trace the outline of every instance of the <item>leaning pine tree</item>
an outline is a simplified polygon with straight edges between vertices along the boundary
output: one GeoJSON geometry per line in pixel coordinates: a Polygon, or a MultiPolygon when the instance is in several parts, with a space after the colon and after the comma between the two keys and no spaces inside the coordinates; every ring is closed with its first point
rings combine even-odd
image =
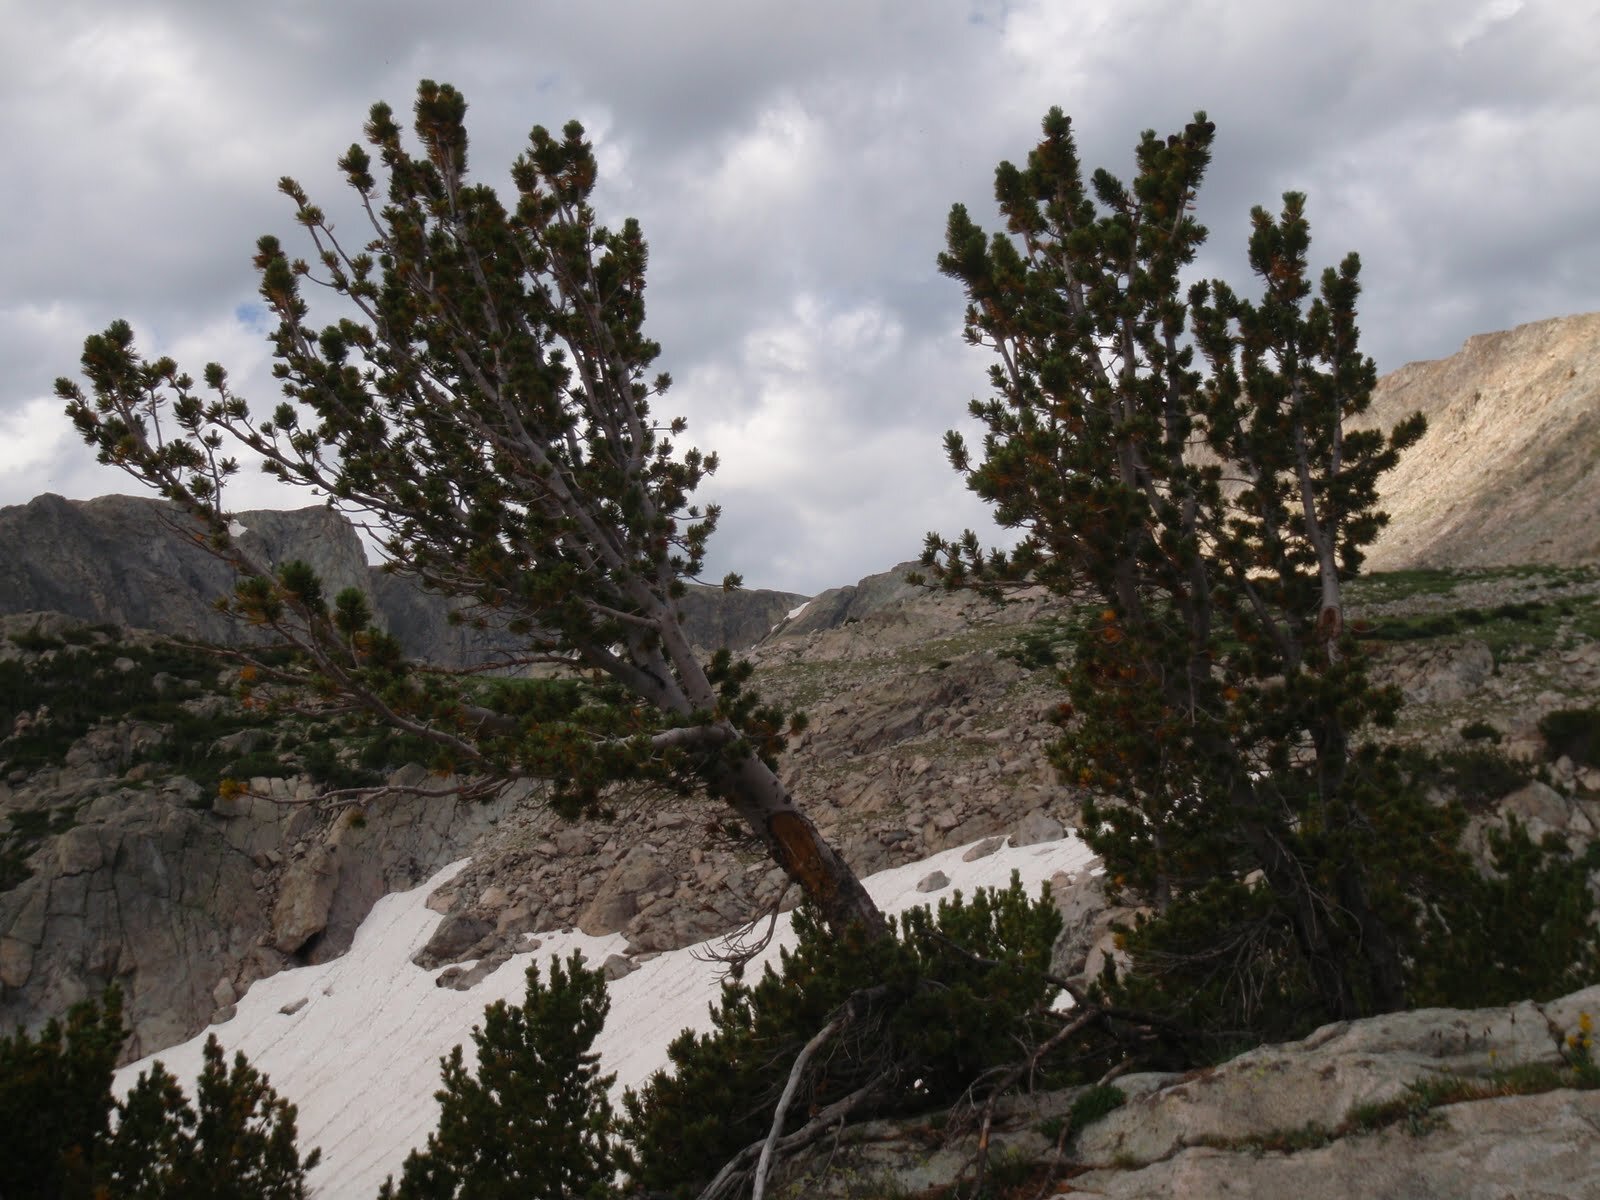
{"type": "Polygon", "coordinates": [[[608,230],[589,204],[598,171],[592,148],[575,122],[558,138],[537,126],[512,170],[516,202],[509,210],[492,187],[468,182],[464,99],[452,86],[422,82],[414,110],[420,154],[411,154],[388,105],[374,105],[364,133],[378,160],[354,144],[339,163],[365,214],[364,243],[349,243],[292,179],[281,182],[314,249],[311,262],[291,257],[273,236],[258,241],[260,293],[279,324],[271,337],[286,401],[258,420],[215,363],[206,367],[203,392],[169,359],[141,359],[125,322],[87,339],[81,365],[90,391],[65,378],[56,385],[72,419],[103,461],[118,465],[193,515],[214,551],[237,562],[244,579],[229,603],[244,618],[274,631],[295,657],[260,660],[256,677],[383,723],[434,746],[437,766],[468,778],[555,780],[555,799],[575,810],[596,808],[607,785],[623,778],[706,792],[730,808],[835,927],[857,922],[879,937],[885,922],[859,881],[784,790],[772,763],[797,719],[758,705],[744,687],[749,668],[722,655],[703,663],[687,641],[676,610],[687,579],[699,575],[719,511],[689,503],[695,486],[717,466],[715,456],[673,446],[684,421],[658,422],[650,408],[670,379],[648,374],[660,348],[643,334],[646,246],[634,220],[608,230]],[[321,490],[336,506],[365,516],[395,568],[469,605],[469,615],[520,635],[527,648],[516,665],[555,664],[586,685],[517,691],[414,668],[373,624],[363,596],[352,588],[329,601],[312,572],[295,563],[270,571],[231,540],[223,485],[237,469],[229,441],[253,451],[280,480],[321,490]],[[323,327],[312,324],[305,284],[333,291],[344,315],[323,327]]]}
{"type": "Polygon", "coordinates": [[[1206,232],[1193,215],[1214,129],[1201,113],[1178,135],[1143,134],[1131,185],[1102,170],[1084,179],[1067,117],[1053,109],[1024,168],[1001,163],[994,187],[1007,232],[987,237],[958,205],[951,211],[941,269],[965,286],[967,340],[994,350],[993,397],[970,407],[987,432],[979,456],[955,432],[947,436],[949,458],[1005,526],[1024,531],[1015,551],[983,553],[972,533],[953,543],[931,534],[926,560],[947,583],[1037,581],[1089,602],[1069,668],[1058,765],[1100,798],[1086,807],[1086,837],[1105,860],[1110,885],[1152,914],[1126,937],[1132,972],[1114,986],[1123,1001],[1182,1014],[1193,1028],[1223,1036],[1279,1032],[1404,1006],[1424,937],[1423,919],[1462,878],[1456,814],[1429,806],[1382,755],[1355,746],[1361,729],[1393,718],[1399,698],[1369,681],[1366,660],[1345,622],[1344,588],[1385,519],[1377,509],[1377,482],[1424,428],[1417,416],[1388,433],[1348,427],[1368,407],[1376,373],[1357,342],[1358,259],[1353,254],[1312,282],[1303,195],[1289,193],[1278,216],[1255,209],[1249,257],[1263,294],[1249,301],[1221,282],[1184,284],[1206,232]]]}

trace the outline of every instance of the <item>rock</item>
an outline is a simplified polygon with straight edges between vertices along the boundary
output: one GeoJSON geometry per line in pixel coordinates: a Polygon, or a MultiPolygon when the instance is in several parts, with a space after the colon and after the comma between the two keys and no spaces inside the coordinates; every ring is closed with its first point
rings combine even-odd
{"type": "Polygon", "coordinates": [[[1100,860],[1096,860],[1063,887],[1052,886],[1052,896],[1062,917],[1062,926],[1052,949],[1050,972],[1061,978],[1094,978],[1111,946],[1111,927],[1121,910],[1112,910],[1105,895],[1103,875],[1094,871],[1100,860]],[[1088,969],[1091,954],[1095,957],[1094,971],[1088,969]]]}
{"type": "MultiPolygon", "coordinates": [[[[0,580],[0,612],[54,610],[88,622],[111,622],[225,644],[240,639],[240,625],[215,609],[213,599],[232,591],[234,571],[203,548],[204,537],[187,533],[197,527],[167,502],[142,497],[110,496],[79,502],[46,493],[23,505],[0,508],[0,543],[8,547],[7,568],[0,580]]],[[[348,585],[367,590],[367,568],[360,541],[349,521],[324,505],[292,512],[260,511],[236,514],[246,531],[240,542],[271,566],[295,557],[312,563],[330,597],[348,585]]]]}
{"type": "Polygon", "coordinates": [[[1221,1195],[1294,1197],[1298,1200],[1345,1200],[1349,1197],[1529,1197],[1585,1199],[1593,1197],[1597,1171],[1595,1131],[1600,1125],[1600,1092],[1559,1091],[1449,1106],[1440,1116],[1441,1126],[1418,1136],[1401,1124],[1364,1137],[1346,1137],[1292,1154],[1200,1147],[1183,1149],[1161,1162],[1094,1170],[1072,1178],[1073,1194],[1117,1200],[1158,1196],[1181,1200],[1204,1200],[1221,1195]]]}
{"type": "Polygon", "coordinates": [[[338,859],[336,846],[325,845],[317,847],[290,865],[281,881],[277,900],[272,911],[270,945],[287,955],[297,953],[315,936],[326,928],[337,880],[338,859]]]}
{"type": "MultiPolygon", "coordinates": [[[[1599,985],[1547,1005],[1520,1004],[1476,1011],[1425,1010],[1326,1026],[1300,1042],[1260,1047],[1219,1066],[1183,1074],[1128,1074],[1115,1081],[1127,1103],[1085,1128],[1061,1152],[1048,1130],[1070,1111],[1083,1088],[1002,1098],[988,1134],[991,1162],[1008,1161],[1028,1178],[1027,1195],[1042,1194],[1051,1181],[1077,1196],[1203,1200],[1224,1196],[1341,1200],[1351,1197],[1563,1197],[1577,1200],[1595,1197],[1600,1091],[1561,1089],[1526,1095],[1505,1095],[1503,1082],[1487,1087],[1488,1099],[1455,1101],[1418,1116],[1426,1128],[1404,1115],[1366,1131],[1345,1125],[1354,1108],[1407,1097],[1410,1083],[1442,1076],[1480,1078],[1500,1069],[1562,1066],[1555,1034],[1576,1028],[1580,1013],[1600,1010],[1599,985]],[[1285,1142],[1301,1147],[1287,1152],[1270,1147],[1285,1142]]],[[[869,1178],[883,1194],[943,1194],[970,1172],[977,1137],[974,1129],[930,1145],[927,1116],[846,1125],[840,1137],[779,1166],[779,1193],[842,1200],[869,1178]]]]}
{"type": "Polygon", "coordinates": [[[443,918],[426,944],[411,958],[414,964],[425,969],[430,969],[459,959],[485,938],[493,934],[495,928],[487,922],[466,912],[451,912],[443,918]]]}
{"type": "Polygon", "coordinates": [[[698,944],[724,933],[742,918],[742,910],[726,914],[714,908],[689,908],[673,905],[638,915],[630,921],[624,930],[630,955],[661,952],[698,944]]]}
{"type": "Polygon", "coordinates": [[[303,1009],[309,1001],[307,997],[303,997],[282,1006],[278,1011],[283,1015],[294,1015],[303,1009]]]}
{"type": "Polygon", "coordinates": [[[1019,822],[1011,836],[1011,844],[1018,847],[1027,846],[1060,839],[1065,836],[1065,830],[1061,823],[1041,810],[1035,810],[1019,822]]]}
{"type": "MultiPolygon", "coordinates": [[[[1561,1060],[1543,1010],[1530,1002],[1477,1011],[1428,1009],[1324,1026],[1300,1042],[1261,1047],[1132,1103],[1086,1131],[1079,1142],[1078,1159],[1094,1166],[1109,1166],[1115,1161],[1155,1162],[1206,1139],[1238,1139],[1270,1130],[1295,1130],[1314,1123],[1330,1130],[1341,1124],[1354,1106],[1399,1098],[1415,1080],[1448,1072],[1478,1073],[1533,1064],[1558,1064],[1561,1060]]],[[[1600,986],[1585,993],[1600,1005],[1600,986]]]]}
{"type": "Polygon", "coordinates": [[[73,828],[49,851],[34,857],[35,874],[0,896],[0,1028],[38,1028],[48,1016],[61,1016],[74,1002],[99,994],[109,983],[119,983],[125,996],[125,1017],[134,1031],[123,1053],[131,1059],[186,1038],[201,1029],[219,1005],[211,993],[220,977],[233,971],[268,926],[266,907],[251,883],[252,863],[230,847],[209,815],[196,812],[156,792],[107,789],[101,819],[73,828]]]}
{"type": "Polygon", "coordinates": [[[1493,861],[1488,836],[1489,830],[1506,830],[1511,817],[1516,817],[1536,845],[1547,834],[1553,833],[1567,838],[1575,851],[1581,852],[1584,844],[1592,834],[1588,828],[1590,821],[1579,805],[1574,805],[1554,789],[1539,781],[1532,781],[1506,797],[1491,811],[1474,816],[1463,833],[1462,845],[1481,866],[1488,867],[1493,861]]]}
{"type": "Polygon", "coordinates": [[[639,969],[639,965],[630,958],[619,954],[611,954],[605,960],[601,968],[606,982],[613,982],[639,969]]]}
{"type": "Polygon", "coordinates": [[[1366,553],[1368,570],[1592,562],[1600,557],[1600,489],[1594,488],[1593,398],[1600,393],[1600,314],[1591,313],[1529,323],[1510,330],[1473,336],[1451,357],[1409,364],[1385,376],[1374,391],[1372,407],[1350,427],[1388,429],[1419,409],[1428,419],[1427,433],[1383,479],[1383,506],[1392,518],[1366,553]]]}
{"type": "Polygon", "coordinates": [[[949,886],[950,881],[947,875],[941,871],[934,871],[918,882],[916,890],[920,893],[929,893],[940,890],[949,886]]]}
{"type": "Polygon", "coordinates": [[[214,750],[222,754],[242,756],[259,750],[271,741],[271,735],[267,730],[259,728],[246,728],[219,738],[213,743],[214,750]]]}
{"type": "Polygon", "coordinates": [[[484,957],[470,967],[452,966],[441,972],[435,981],[435,986],[460,991],[470,990],[498,969],[511,958],[511,950],[503,948],[484,957]]]}
{"type": "Polygon", "coordinates": [[[1005,845],[1005,839],[1000,837],[992,837],[983,840],[969,848],[962,856],[962,862],[971,862],[991,855],[1005,845]]]}
{"type": "Polygon", "coordinates": [[[1491,678],[1495,666],[1493,653],[1484,643],[1475,639],[1466,639],[1459,642],[1440,645],[1425,644],[1419,649],[1404,647],[1393,650],[1379,662],[1373,676],[1379,683],[1392,683],[1400,687],[1408,703],[1456,703],[1477,692],[1491,678]]]}
{"type": "Polygon", "coordinates": [[[1502,814],[1517,816],[1528,828],[1531,836],[1536,843],[1544,831],[1566,832],[1570,818],[1569,803],[1559,792],[1545,784],[1535,780],[1507,796],[1497,806],[1502,814]]]}
{"type": "Polygon", "coordinates": [[[656,851],[646,843],[632,848],[610,872],[593,898],[578,917],[577,926],[582,932],[591,936],[599,936],[620,931],[638,911],[638,895],[643,892],[672,886],[673,878],[657,857],[656,851]]]}
{"type": "Polygon", "coordinates": [[[569,856],[584,853],[590,848],[591,840],[589,833],[584,830],[576,828],[565,828],[556,832],[551,840],[559,854],[569,856]]]}

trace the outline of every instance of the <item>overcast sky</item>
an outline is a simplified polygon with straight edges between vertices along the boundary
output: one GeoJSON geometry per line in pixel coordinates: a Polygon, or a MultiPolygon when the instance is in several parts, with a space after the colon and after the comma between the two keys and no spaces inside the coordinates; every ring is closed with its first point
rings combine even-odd
{"type": "MultiPolygon", "coordinates": [[[[275,180],[293,174],[335,218],[348,211],[334,164],[378,98],[407,113],[419,78],[451,81],[467,95],[476,175],[500,183],[532,125],[582,119],[600,150],[602,218],[639,217],[652,248],[649,325],[677,382],[664,407],[690,418],[689,442],[720,452],[725,466],[701,492],[725,508],[708,573],[741,570],[748,584],[812,593],[915,556],[925,532],[981,525],[984,515],[943,461],[939,440],[983,386],[986,358],[960,341],[961,290],[933,268],[950,203],[964,201],[989,224],[994,164],[1025,157],[1051,104],[1072,115],[1084,161],[1126,175],[1139,130],[1173,131],[1203,107],[1219,128],[1201,215],[1212,235],[1199,271],[1241,282],[1248,209],[1293,189],[1307,192],[1318,266],[1358,249],[1364,258],[1363,334],[1380,370],[1452,353],[1471,334],[1600,307],[1600,0],[810,0],[580,0],[456,3],[356,0],[0,0],[0,98],[6,150],[0,194],[0,505],[52,491],[77,499],[136,487],[77,442],[50,391],[53,377],[75,370],[83,336],[125,316],[148,354],[171,353],[192,373],[218,359],[257,403],[275,403],[249,259],[258,234],[295,232],[275,180]]],[[[234,488],[233,507],[296,507],[312,499],[252,476],[234,488]]]]}

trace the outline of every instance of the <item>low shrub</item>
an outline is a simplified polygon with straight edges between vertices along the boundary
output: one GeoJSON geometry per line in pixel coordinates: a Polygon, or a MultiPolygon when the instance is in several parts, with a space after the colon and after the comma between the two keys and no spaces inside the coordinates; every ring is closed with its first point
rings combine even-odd
{"type": "MultiPolygon", "coordinates": [[[[804,908],[794,917],[799,944],[753,984],[727,984],[707,1034],[685,1032],[668,1048],[672,1067],[624,1096],[625,1167],[636,1185],[680,1198],[695,1195],[715,1171],[770,1130],[780,1092],[801,1049],[850,1001],[853,1018],[824,1049],[825,1069],[807,1073],[783,1117],[786,1131],[801,1127],[812,1114],[870,1087],[872,1099],[852,1114],[853,1118],[928,1110],[955,1101],[988,1067],[1015,1060],[1051,1028],[1039,1011],[1052,991],[1044,977],[1061,917],[1046,898],[1029,901],[1016,881],[1009,889],[941,902],[936,912],[913,908],[894,923],[894,937],[878,941],[831,934],[804,908]]],[[[1033,1078],[1036,1085],[1065,1080],[1046,1066],[1033,1078]]]]}
{"type": "Polygon", "coordinates": [[[1533,777],[1532,770],[1526,765],[1512,760],[1492,745],[1474,745],[1464,749],[1439,752],[1433,760],[1434,781],[1451,794],[1470,812],[1484,811],[1506,796],[1529,783],[1533,777]]]}
{"type": "Polygon", "coordinates": [[[1566,756],[1577,765],[1600,766],[1600,708],[1586,707],[1556,710],[1541,718],[1538,727],[1548,746],[1552,757],[1566,756]]]}
{"type": "Polygon", "coordinates": [[[208,1198],[212,1200],[304,1200],[304,1176],[321,1157],[315,1149],[302,1159],[296,1145],[296,1112],[240,1054],[229,1069],[217,1039],[208,1039],[193,1106],[177,1082],[159,1063],[141,1075],[122,1102],[114,1100],[111,1083],[119,1049],[126,1037],[119,993],[113,988],[99,1001],[75,1005],[64,1022],[51,1021],[36,1039],[22,1032],[0,1038],[0,1197],[49,1197],[208,1198]]]}

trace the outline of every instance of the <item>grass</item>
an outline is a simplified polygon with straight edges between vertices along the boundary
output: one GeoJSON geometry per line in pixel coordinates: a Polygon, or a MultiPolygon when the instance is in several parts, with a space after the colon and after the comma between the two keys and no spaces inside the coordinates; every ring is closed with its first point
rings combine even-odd
{"type": "Polygon", "coordinates": [[[1347,586],[1347,596],[1359,635],[1374,642],[1394,642],[1470,637],[1486,643],[1499,662],[1526,660],[1554,646],[1565,632],[1600,639],[1600,596],[1594,594],[1600,571],[1592,567],[1535,566],[1455,571],[1427,570],[1384,573],[1360,577],[1347,586]],[[1473,601],[1484,593],[1486,586],[1513,597],[1488,604],[1473,601]]]}

